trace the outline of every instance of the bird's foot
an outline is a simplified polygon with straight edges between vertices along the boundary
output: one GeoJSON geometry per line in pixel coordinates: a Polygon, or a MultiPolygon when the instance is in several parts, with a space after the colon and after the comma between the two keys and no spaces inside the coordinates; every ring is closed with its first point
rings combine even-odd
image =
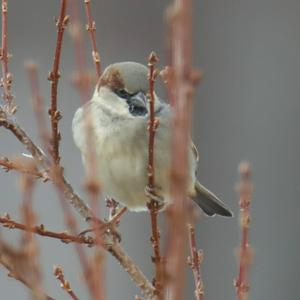
{"type": "Polygon", "coordinates": [[[155,207],[158,211],[159,210],[164,207],[165,203],[164,204],[164,199],[163,197],[158,195],[155,188],[153,188],[147,185],[145,189],[145,193],[146,195],[150,200],[147,206],[148,206],[149,209],[155,205],[155,207]]]}

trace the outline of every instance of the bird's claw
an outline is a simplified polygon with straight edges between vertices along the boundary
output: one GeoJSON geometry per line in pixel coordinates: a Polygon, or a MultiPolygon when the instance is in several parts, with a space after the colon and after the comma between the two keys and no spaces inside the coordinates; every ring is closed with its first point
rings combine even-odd
{"type": "MultiPolygon", "coordinates": [[[[150,200],[155,202],[158,210],[160,210],[163,206],[164,208],[165,203],[164,202],[164,198],[160,196],[157,194],[155,189],[150,187],[147,185],[145,189],[145,193],[146,195],[150,200]]],[[[150,201],[149,203],[151,203],[150,201]]]]}
{"type": "Polygon", "coordinates": [[[160,203],[163,203],[164,201],[163,197],[162,197],[157,194],[155,189],[147,185],[145,189],[145,192],[146,196],[152,200],[156,201],[160,203]]]}

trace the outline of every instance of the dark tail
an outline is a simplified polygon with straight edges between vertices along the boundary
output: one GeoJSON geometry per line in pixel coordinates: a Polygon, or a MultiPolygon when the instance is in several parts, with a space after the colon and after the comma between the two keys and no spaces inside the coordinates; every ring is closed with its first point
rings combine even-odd
{"type": "Polygon", "coordinates": [[[218,197],[211,192],[197,181],[195,185],[196,190],[197,192],[197,196],[193,199],[201,208],[206,214],[210,216],[214,216],[215,214],[227,217],[231,217],[234,215],[233,214],[218,197]]]}

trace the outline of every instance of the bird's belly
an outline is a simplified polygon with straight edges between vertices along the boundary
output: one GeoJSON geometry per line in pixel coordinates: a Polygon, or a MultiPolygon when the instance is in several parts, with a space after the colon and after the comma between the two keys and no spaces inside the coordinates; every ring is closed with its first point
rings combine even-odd
{"type": "Polygon", "coordinates": [[[145,195],[145,189],[147,182],[147,161],[142,153],[133,153],[131,152],[127,153],[124,149],[119,153],[115,153],[109,157],[99,156],[99,177],[104,193],[109,196],[115,198],[115,200],[126,206],[132,210],[146,210],[147,197],[145,195]]]}
{"type": "MultiPolygon", "coordinates": [[[[138,145],[127,147],[125,143],[120,147],[111,147],[108,143],[104,152],[98,154],[99,178],[104,194],[113,198],[127,207],[131,210],[136,211],[142,211],[147,209],[146,205],[149,199],[147,197],[145,193],[145,189],[148,182],[148,173],[147,169],[148,161],[148,154],[146,145],[138,145]]],[[[169,160],[167,155],[159,150],[158,149],[154,165],[155,167],[155,185],[160,196],[164,197],[168,188],[168,172],[169,160]]]]}

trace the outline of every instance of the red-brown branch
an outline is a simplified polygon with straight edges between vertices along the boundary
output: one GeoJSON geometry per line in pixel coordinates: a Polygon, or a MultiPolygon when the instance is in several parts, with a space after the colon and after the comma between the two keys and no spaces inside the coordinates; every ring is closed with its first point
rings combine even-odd
{"type": "Polygon", "coordinates": [[[47,128],[45,116],[45,110],[43,98],[41,93],[40,88],[38,77],[38,68],[36,64],[32,62],[28,62],[24,65],[27,72],[32,98],[32,105],[35,116],[37,122],[37,126],[40,139],[43,143],[45,149],[51,154],[50,143],[50,135],[47,128]]]}
{"type": "Polygon", "coordinates": [[[90,38],[92,47],[92,53],[93,61],[95,65],[98,78],[100,77],[101,73],[101,62],[99,53],[97,49],[97,45],[95,33],[96,31],[96,26],[95,22],[92,17],[90,4],[90,0],[84,0],[85,6],[85,10],[87,21],[86,29],[89,33],[90,38]]]}
{"type": "Polygon", "coordinates": [[[149,76],[148,75],[149,84],[149,109],[150,111],[149,116],[148,133],[149,131],[148,150],[148,184],[147,189],[149,193],[149,199],[148,208],[150,213],[151,219],[151,227],[152,231],[151,242],[153,247],[154,255],[152,258],[152,260],[155,266],[155,275],[154,280],[155,292],[158,298],[159,299],[163,299],[162,289],[163,281],[163,260],[161,256],[160,249],[160,234],[158,226],[158,215],[160,204],[155,200],[151,198],[151,195],[156,196],[155,191],[155,172],[154,159],[155,135],[157,128],[159,124],[157,119],[155,117],[155,104],[154,85],[157,75],[157,73],[155,69],[155,65],[158,60],[157,56],[153,51],[148,58],[149,76]]]}
{"type": "Polygon", "coordinates": [[[188,234],[186,225],[188,220],[187,192],[188,166],[188,156],[190,144],[190,137],[192,99],[195,82],[193,80],[193,71],[191,63],[192,59],[192,40],[191,36],[192,30],[191,24],[192,20],[192,0],[175,0],[169,11],[169,23],[171,36],[170,40],[171,70],[167,87],[172,89],[168,94],[171,98],[169,101],[173,107],[173,130],[171,140],[171,164],[170,177],[171,181],[170,188],[172,198],[174,203],[169,209],[167,244],[166,258],[168,258],[166,269],[167,275],[169,279],[168,284],[170,299],[177,300],[183,299],[184,285],[184,276],[185,256],[188,234]]]}
{"type": "Polygon", "coordinates": [[[71,287],[70,283],[66,280],[64,276],[63,270],[62,268],[58,266],[54,266],[54,268],[53,272],[55,276],[60,282],[61,288],[65,290],[70,296],[73,300],[79,300],[79,299],[74,292],[71,287]]]}
{"type": "MultiPolygon", "coordinates": [[[[79,232],[77,227],[77,223],[75,217],[74,217],[70,208],[65,200],[64,189],[64,185],[63,178],[61,172],[61,168],[58,166],[54,166],[52,171],[53,173],[52,177],[55,183],[57,189],[57,193],[62,207],[65,220],[66,224],[72,235],[78,235],[79,232]]],[[[88,287],[88,289],[92,298],[98,300],[99,296],[98,286],[96,284],[95,278],[93,270],[93,265],[91,265],[84,251],[80,244],[76,243],[75,246],[83,271],[85,281],[88,287]]],[[[92,220],[92,224],[96,223],[97,221],[93,216],[92,220]]],[[[96,239],[94,244],[99,245],[98,240],[96,239]]],[[[103,221],[99,220],[100,224],[99,225],[103,223],[103,221]]]]}
{"type": "Polygon", "coordinates": [[[85,57],[86,57],[85,52],[85,47],[82,28],[82,25],[80,21],[78,9],[78,5],[77,1],[70,1],[71,16],[70,33],[74,45],[75,53],[75,60],[77,68],[76,73],[72,77],[72,81],[74,85],[78,90],[80,94],[81,102],[83,104],[87,102],[90,95],[91,88],[96,83],[97,79],[94,73],[88,70],[87,69],[85,57]]]}
{"type": "Polygon", "coordinates": [[[241,178],[237,188],[239,195],[240,216],[241,232],[241,241],[240,246],[237,252],[237,256],[239,264],[239,269],[238,278],[234,282],[236,289],[236,295],[238,300],[248,300],[248,293],[250,286],[248,281],[248,277],[249,267],[251,263],[252,259],[252,253],[251,249],[249,245],[249,237],[250,215],[250,206],[252,198],[252,191],[253,189],[251,181],[251,171],[250,167],[248,163],[241,163],[239,167],[240,176],[241,178]]]}
{"type": "Polygon", "coordinates": [[[13,105],[12,100],[13,102],[13,97],[11,89],[12,83],[12,79],[13,79],[12,75],[9,71],[8,66],[9,57],[8,48],[8,40],[7,25],[7,21],[8,7],[7,0],[2,0],[2,16],[1,14],[2,22],[2,43],[0,55],[0,58],[2,66],[2,72],[1,85],[3,88],[4,94],[3,92],[3,97],[7,105],[7,111],[13,115],[16,111],[16,106],[13,105]]]}
{"type": "Polygon", "coordinates": [[[53,298],[45,294],[41,288],[35,286],[35,282],[32,280],[31,273],[31,268],[29,264],[28,257],[24,253],[23,249],[17,250],[12,247],[4,242],[5,241],[0,240],[0,265],[4,266],[9,272],[8,276],[17,280],[27,287],[30,290],[32,298],[43,300],[54,300],[53,298]]]}
{"type": "Polygon", "coordinates": [[[148,188],[153,191],[155,187],[155,183],[154,156],[154,148],[155,136],[156,130],[159,124],[158,121],[155,117],[155,106],[154,85],[157,75],[155,71],[155,65],[158,60],[157,56],[153,51],[149,57],[148,61],[149,73],[149,111],[150,109],[149,117],[148,132],[149,130],[148,153],[148,188]]]}
{"type": "MultiPolygon", "coordinates": [[[[71,34],[75,49],[77,70],[75,84],[79,91],[81,98],[81,103],[83,104],[88,100],[90,81],[89,73],[86,70],[85,59],[81,26],[79,19],[77,5],[76,1],[71,1],[71,15],[73,23],[71,23],[71,34]]],[[[91,120],[84,110],[85,116],[85,124],[84,124],[86,144],[91,145],[88,147],[87,160],[87,171],[86,175],[85,186],[91,205],[92,210],[95,215],[99,215],[98,200],[100,193],[100,186],[97,179],[96,158],[91,120]]],[[[104,299],[104,288],[102,283],[104,282],[104,274],[101,262],[99,262],[99,257],[103,257],[103,251],[101,247],[103,233],[99,226],[99,222],[92,222],[93,228],[96,235],[96,245],[100,247],[95,247],[94,259],[94,263],[91,263],[91,268],[92,278],[95,293],[95,299],[104,299]]],[[[87,12],[91,15],[90,11],[87,12]]]]}
{"type": "MultiPolygon", "coordinates": [[[[24,259],[27,261],[27,265],[28,273],[27,278],[32,284],[33,294],[40,293],[42,286],[42,277],[38,244],[35,236],[32,232],[27,229],[33,227],[36,219],[36,215],[33,210],[33,191],[35,183],[33,177],[23,173],[20,179],[20,183],[22,195],[22,201],[21,208],[22,220],[26,228],[23,232],[22,237],[22,241],[21,248],[24,255],[24,259]]],[[[27,161],[28,169],[35,167],[31,161],[27,161]]],[[[37,299],[40,297],[36,297],[37,299]]]]}
{"type": "Polygon", "coordinates": [[[204,288],[200,270],[200,266],[202,262],[203,258],[203,254],[202,250],[197,249],[195,233],[195,229],[193,225],[189,224],[189,235],[190,253],[190,257],[188,258],[188,262],[193,272],[195,285],[195,296],[196,300],[203,300],[204,298],[204,288]]]}
{"type": "MultiPolygon", "coordinates": [[[[57,176],[52,175],[53,171],[51,171],[51,165],[47,158],[35,144],[21,127],[13,120],[7,114],[0,106],[0,125],[10,131],[25,147],[29,151],[33,157],[46,171],[52,181],[57,180],[57,176]]],[[[114,243],[105,248],[109,253],[117,259],[124,269],[130,276],[136,285],[140,288],[147,299],[154,299],[154,288],[135,263],[126,253],[119,243],[114,243]]],[[[61,172],[59,172],[59,180],[63,196],[68,199],[76,211],[83,217],[86,222],[90,223],[95,216],[89,207],[85,203],[75,192],[61,172]]]]}
{"type": "Polygon", "coordinates": [[[59,164],[60,160],[59,149],[59,145],[61,137],[59,132],[58,125],[59,120],[61,119],[61,115],[57,108],[57,95],[58,83],[60,75],[59,69],[60,65],[61,52],[65,28],[68,22],[69,18],[66,13],[67,0],[61,0],[60,13],[59,17],[56,23],[57,29],[57,35],[56,46],[52,70],[49,74],[48,79],[51,83],[51,106],[49,110],[49,114],[51,119],[52,137],[51,140],[52,148],[52,156],[54,164],[59,164]]]}
{"type": "Polygon", "coordinates": [[[43,224],[36,226],[32,226],[28,227],[27,225],[17,222],[11,219],[9,215],[4,215],[6,216],[0,217],[0,222],[2,226],[7,228],[10,229],[16,229],[29,232],[34,233],[41,236],[57,239],[65,243],[75,243],[86,244],[89,246],[93,246],[94,244],[94,240],[91,236],[72,235],[65,232],[57,232],[46,230],[43,224]]]}
{"type": "Polygon", "coordinates": [[[25,163],[24,165],[24,158],[22,158],[8,159],[7,157],[3,157],[1,158],[0,159],[0,167],[2,167],[3,168],[5,172],[10,172],[8,171],[14,170],[21,173],[33,176],[34,177],[42,179],[45,182],[49,180],[49,178],[46,172],[41,172],[34,166],[30,167],[29,169],[25,163]]]}

